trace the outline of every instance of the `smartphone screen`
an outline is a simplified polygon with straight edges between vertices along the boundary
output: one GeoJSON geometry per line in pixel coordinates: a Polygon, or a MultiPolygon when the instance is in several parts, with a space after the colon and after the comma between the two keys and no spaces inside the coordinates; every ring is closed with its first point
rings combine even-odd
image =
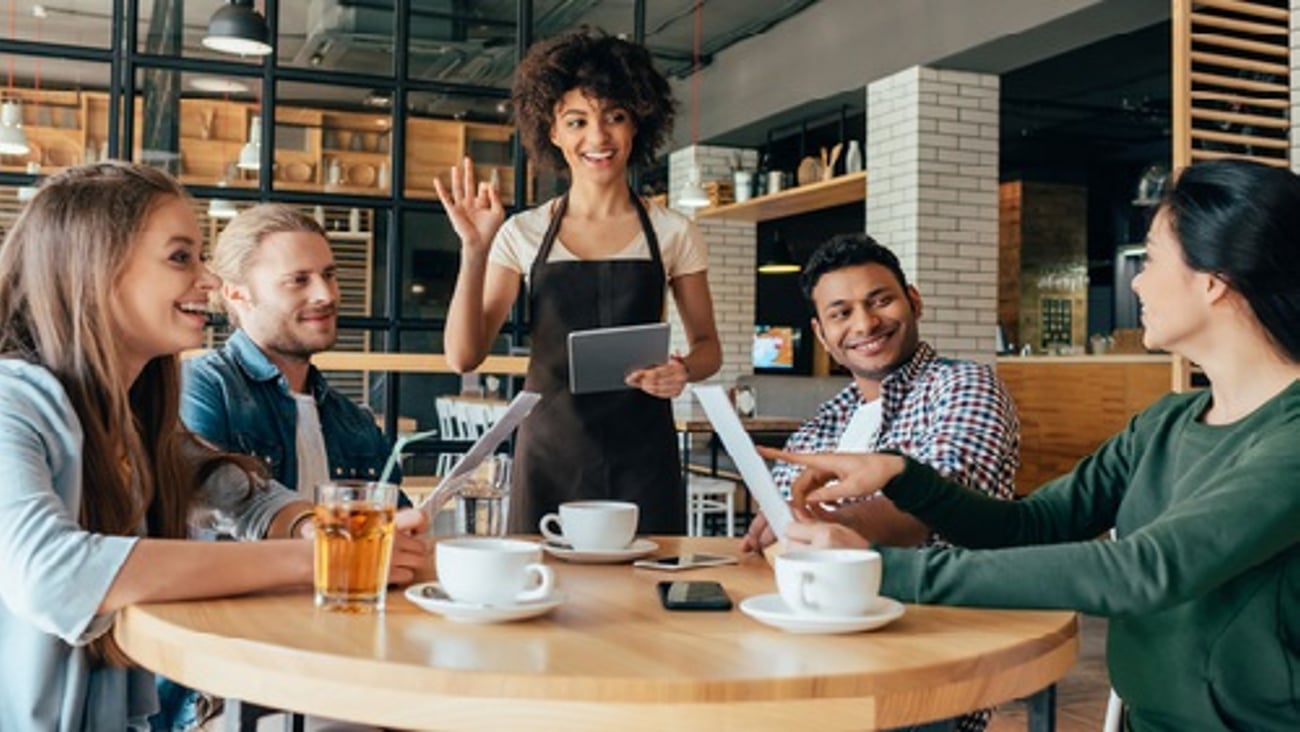
{"type": "Polygon", "coordinates": [[[723,611],[731,609],[732,602],[719,582],[712,581],[665,581],[657,584],[662,605],[668,610],[712,610],[723,611]]]}
{"type": "Polygon", "coordinates": [[[698,553],[639,560],[633,563],[636,567],[669,571],[675,571],[694,568],[718,566],[737,563],[737,558],[725,555],[698,553]]]}

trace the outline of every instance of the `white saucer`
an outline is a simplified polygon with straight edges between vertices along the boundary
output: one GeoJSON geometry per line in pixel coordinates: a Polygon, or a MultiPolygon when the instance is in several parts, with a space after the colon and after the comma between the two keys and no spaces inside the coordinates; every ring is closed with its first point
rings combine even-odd
{"type": "Polygon", "coordinates": [[[794,613],[784,602],[778,592],[750,597],[740,603],[739,610],[762,623],[793,633],[804,633],[839,634],[860,632],[879,628],[901,617],[904,612],[903,604],[891,598],[881,596],[867,614],[859,616],[817,616],[794,613]]]}
{"type": "Polygon", "coordinates": [[[542,549],[554,557],[570,562],[592,564],[629,562],[647,555],[658,549],[658,543],[647,539],[636,539],[628,546],[622,549],[581,551],[575,549],[567,545],[557,544],[547,541],[542,542],[542,549]]]}
{"type": "Polygon", "coordinates": [[[543,615],[561,604],[566,598],[563,592],[553,591],[550,596],[544,599],[502,606],[495,606],[461,602],[448,598],[437,581],[409,586],[405,592],[406,598],[422,609],[442,616],[450,621],[465,623],[495,623],[522,620],[543,615]]]}

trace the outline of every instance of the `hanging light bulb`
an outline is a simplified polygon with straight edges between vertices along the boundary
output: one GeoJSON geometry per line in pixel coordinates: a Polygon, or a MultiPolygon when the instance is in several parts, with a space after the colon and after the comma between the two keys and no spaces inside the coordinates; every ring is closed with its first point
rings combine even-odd
{"type": "MultiPolygon", "coordinates": [[[[691,120],[692,130],[691,134],[692,146],[698,145],[699,83],[699,75],[702,38],[702,17],[701,13],[702,3],[697,0],[694,7],[693,63],[691,81],[691,120]]],[[[688,183],[678,194],[677,205],[683,208],[696,209],[708,206],[710,201],[700,182],[700,172],[698,164],[692,164],[688,176],[688,183]]]]}
{"type": "Polygon", "coordinates": [[[249,170],[256,171],[260,169],[261,151],[261,124],[260,115],[256,115],[251,118],[248,140],[241,150],[238,158],[237,167],[242,170],[249,170]]]}
{"type": "Polygon", "coordinates": [[[210,17],[206,36],[201,41],[203,46],[216,51],[238,55],[264,56],[271,53],[272,47],[269,41],[269,34],[264,17],[253,8],[253,0],[228,0],[228,4],[221,7],[210,17]]]}

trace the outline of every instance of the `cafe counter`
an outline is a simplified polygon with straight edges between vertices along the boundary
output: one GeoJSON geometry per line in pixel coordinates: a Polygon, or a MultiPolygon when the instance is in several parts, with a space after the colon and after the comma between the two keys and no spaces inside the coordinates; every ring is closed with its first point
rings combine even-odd
{"type": "Polygon", "coordinates": [[[1068,472],[1080,459],[1094,451],[1106,439],[1124,428],[1130,418],[1170,391],[1173,382],[1174,358],[1168,355],[1146,354],[1115,354],[1095,356],[1006,356],[997,358],[997,371],[1016,403],[1021,424],[1021,467],[1017,473],[1016,488],[1018,495],[1028,494],[1048,480],[1068,472]]]}

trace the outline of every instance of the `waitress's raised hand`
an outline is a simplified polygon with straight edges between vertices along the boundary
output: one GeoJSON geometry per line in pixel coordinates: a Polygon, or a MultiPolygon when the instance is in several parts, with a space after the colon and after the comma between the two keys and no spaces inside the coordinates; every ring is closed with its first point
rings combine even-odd
{"type": "Polygon", "coordinates": [[[904,459],[898,455],[879,453],[796,453],[759,446],[758,451],[766,458],[784,461],[806,467],[791,486],[791,503],[797,507],[812,503],[827,503],[848,498],[866,497],[879,491],[904,469],[904,459]]]}
{"type": "Polygon", "coordinates": [[[451,167],[451,192],[446,191],[439,178],[435,177],[434,186],[452,224],[464,247],[473,251],[486,251],[504,220],[505,214],[498,191],[487,182],[476,182],[472,160],[466,156],[460,165],[451,167]]]}

